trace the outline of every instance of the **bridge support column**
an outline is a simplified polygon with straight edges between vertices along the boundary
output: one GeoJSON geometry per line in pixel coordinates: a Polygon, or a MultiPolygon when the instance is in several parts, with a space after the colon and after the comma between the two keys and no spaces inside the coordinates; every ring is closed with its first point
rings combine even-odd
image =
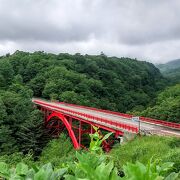
{"type": "Polygon", "coordinates": [[[93,134],[93,126],[91,125],[90,133],[93,134]]]}
{"type": "Polygon", "coordinates": [[[69,123],[71,126],[72,128],[72,117],[69,117],[69,123]]]}
{"type": "Polygon", "coordinates": [[[47,114],[46,115],[47,110],[42,107],[40,107],[40,111],[41,111],[43,115],[44,124],[46,127],[47,114]]]}
{"type": "Polygon", "coordinates": [[[79,125],[79,147],[81,147],[81,141],[82,129],[82,122],[80,120],[79,125]]]}

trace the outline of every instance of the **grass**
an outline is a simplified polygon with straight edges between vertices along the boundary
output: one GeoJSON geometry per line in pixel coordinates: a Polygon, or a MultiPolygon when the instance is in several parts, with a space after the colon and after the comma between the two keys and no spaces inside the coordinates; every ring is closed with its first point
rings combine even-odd
{"type": "Polygon", "coordinates": [[[135,139],[124,144],[114,148],[110,153],[110,156],[114,159],[115,163],[116,166],[120,169],[121,169],[123,165],[129,162],[136,163],[134,162],[139,161],[146,164],[152,157],[152,161],[159,160],[163,162],[175,162],[174,167],[175,171],[180,171],[180,139],[176,138],[169,137],[151,136],[145,136],[143,137],[136,137],[135,139]]]}
{"type": "Polygon", "coordinates": [[[59,138],[51,140],[43,150],[39,158],[38,164],[45,164],[51,162],[54,167],[60,167],[61,165],[62,164],[70,161],[74,161],[72,160],[75,159],[75,151],[72,144],[70,139],[64,134],[61,134],[59,138]]]}
{"type": "MultiPolygon", "coordinates": [[[[165,137],[155,136],[143,136],[141,137],[136,137],[132,140],[127,142],[122,145],[119,145],[113,148],[109,154],[108,152],[108,156],[113,159],[116,167],[121,170],[123,166],[128,162],[135,163],[137,160],[144,164],[147,164],[150,159],[154,160],[159,160],[163,162],[175,162],[173,171],[177,172],[180,171],[180,138],[165,137]]],[[[12,165],[22,161],[29,165],[35,164],[40,165],[51,162],[54,167],[58,168],[67,163],[67,162],[71,162],[75,161],[75,151],[72,144],[70,139],[65,136],[67,135],[60,134],[60,138],[51,140],[43,150],[40,156],[38,161],[33,161],[31,154],[27,155],[23,155],[22,153],[15,153],[11,155],[0,156],[0,160],[9,164],[12,165]]]]}

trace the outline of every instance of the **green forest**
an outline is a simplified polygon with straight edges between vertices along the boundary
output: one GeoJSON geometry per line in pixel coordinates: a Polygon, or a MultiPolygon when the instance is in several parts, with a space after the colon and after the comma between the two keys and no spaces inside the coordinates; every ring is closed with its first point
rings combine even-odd
{"type": "Polygon", "coordinates": [[[180,123],[180,84],[174,76],[165,77],[158,68],[151,63],[144,61],[138,61],[137,59],[109,57],[102,53],[99,55],[82,55],[78,53],[74,55],[63,53],[57,55],[43,52],[36,52],[32,53],[19,51],[16,51],[13,55],[8,54],[0,57],[0,166],[0,178],[9,179],[75,179],[111,179],[138,179],[137,173],[142,175],[142,179],[158,179],[172,178],[177,179],[180,168],[180,143],[179,139],[154,136],[148,137],[136,137],[132,142],[128,142],[123,145],[118,145],[108,154],[103,153],[100,146],[96,145],[96,148],[90,149],[87,153],[84,149],[77,152],[73,149],[70,140],[62,133],[58,139],[52,139],[43,124],[43,116],[39,110],[35,109],[31,101],[32,97],[38,97],[51,100],[56,100],[75,104],[88,106],[120,112],[134,114],[173,122],[180,123]],[[158,152],[153,148],[161,147],[162,151],[158,152]],[[151,151],[148,151],[149,145],[153,147],[151,151]],[[100,149],[100,151],[93,150],[100,149]]]}
{"type": "Polygon", "coordinates": [[[180,59],[175,59],[177,60],[173,60],[164,64],[158,64],[156,65],[160,71],[163,75],[164,76],[173,83],[180,83],[180,59]]]}

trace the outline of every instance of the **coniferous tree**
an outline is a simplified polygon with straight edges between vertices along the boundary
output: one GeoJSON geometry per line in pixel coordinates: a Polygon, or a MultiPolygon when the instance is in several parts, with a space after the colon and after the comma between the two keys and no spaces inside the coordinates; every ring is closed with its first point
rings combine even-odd
{"type": "Polygon", "coordinates": [[[41,112],[38,111],[40,110],[35,110],[31,112],[30,117],[26,122],[21,125],[18,134],[18,144],[21,144],[20,149],[23,153],[27,153],[30,151],[32,151],[36,157],[38,155],[41,153],[42,149],[46,144],[50,138],[50,137],[46,128],[44,127],[43,120],[41,112]]]}
{"type": "Polygon", "coordinates": [[[0,128],[0,155],[9,154],[13,153],[17,151],[18,151],[18,149],[17,142],[13,136],[13,134],[11,130],[10,130],[8,126],[1,125],[0,128]]]}

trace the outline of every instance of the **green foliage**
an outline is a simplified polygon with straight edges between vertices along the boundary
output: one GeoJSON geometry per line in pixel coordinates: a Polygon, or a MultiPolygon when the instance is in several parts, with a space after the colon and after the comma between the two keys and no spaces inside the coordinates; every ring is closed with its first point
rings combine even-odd
{"type": "Polygon", "coordinates": [[[178,60],[174,60],[169,62],[165,64],[161,64],[156,66],[160,69],[160,70],[163,75],[169,79],[172,83],[172,84],[179,83],[180,83],[180,59],[176,59],[178,60]]]}
{"type": "Polygon", "coordinates": [[[146,180],[159,180],[163,179],[167,180],[171,178],[173,180],[179,179],[178,178],[179,173],[174,173],[174,172],[167,175],[167,176],[165,175],[168,170],[172,169],[173,165],[173,163],[169,163],[169,162],[161,164],[162,165],[157,164],[156,162],[152,163],[149,161],[147,165],[145,165],[137,161],[135,164],[129,163],[123,166],[123,168],[125,175],[122,179],[127,180],[146,180]]]}
{"type": "Polygon", "coordinates": [[[0,97],[0,108],[1,106],[0,111],[0,124],[2,124],[5,120],[7,118],[6,105],[5,107],[4,103],[0,97]]]}
{"type": "Polygon", "coordinates": [[[38,110],[34,110],[30,97],[31,97],[31,91],[26,87],[20,84],[12,84],[16,86],[10,86],[10,90],[6,91],[0,91],[0,103],[1,107],[0,122],[0,155],[10,154],[19,150],[27,154],[31,150],[33,150],[35,155],[40,153],[41,150],[46,143],[46,139],[44,138],[46,133],[44,127],[42,126],[43,120],[42,116],[38,110]],[[44,139],[44,141],[41,140],[44,139]]]}
{"type": "Polygon", "coordinates": [[[15,147],[11,149],[10,153],[20,150],[27,154],[29,150],[33,150],[35,155],[38,155],[46,143],[47,141],[41,144],[38,139],[45,136],[46,133],[40,123],[42,119],[34,112],[31,100],[32,96],[36,96],[56,100],[82,105],[86,105],[106,109],[123,112],[138,107],[147,106],[151,99],[155,98],[157,92],[165,86],[165,80],[156,67],[149,63],[127,58],[108,57],[103,54],[97,56],[93,56],[77,54],[73,55],[65,54],[61,54],[57,55],[40,52],[29,53],[20,51],[16,51],[14,54],[1,57],[0,62],[0,127],[1,125],[0,132],[2,136],[0,138],[1,145],[0,143],[1,154],[6,153],[7,149],[11,146],[15,147]],[[3,143],[8,139],[10,140],[7,144],[3,143]]]}
{"type": "Polygon", "coordinates": [[[68,169],[69,167],[70,174],[66,175],[65,174],[65,179],[71,180],[82,179],[95,180],[93,179],[100,180],[117,180],[121,178],[119,176],[118,178],[117,170],[114,166],[113,162],[112,161],[108,162],[106,162],[106,159],[104,155],[100,155],[100,156],[93,153],[94,154],[89,153],[85,153],[79,154],[78,152],[76,153],[77,161],[78,162],[69,164],[68,169]]]}
{"type": "Polygon", "coordinates": [[[1,125],[0,128],[0,155],[10,154],[17,151],[18,149],[17,143],[14,137],[13,138],[13,134],[12,129],[11,131],[9,127],[8,129],[8,126],[1,125]]]}
{"type": "Polygon", "coordinates": [[[180,123],[180,84],[177,84],[177,85],[170,87],[169,87],[159,94],[157,98],[156,105],[152,107],[148,107],[148,108],[141,112],[135,112],[133,113],[139,115],[143,116],[150,117],[158,119],[166,120],[168,121],[180,123]]]}
{"type": "MultiPolygon", "coordinates": [[[[41,179],[54,180],[59,179],[76,180],[80,179],[95,180],[93,179],[102,180],[119,180],[123,179],[142,180],[146,179],[151,180],[158,180],[163,179],[167,180],[171,179],[175,180],[178,179],[179,173],[172,172],[173,163],[167,162],[163,163],[157,160],[153,161],[149,159],[145,165],[137,161],[134,163],[126,163],[122,168],[123,172],[119,173],[112,160],[112,158],[107,156],[101,153],[99,156],[99,149],[95,148],[100,146],[99,142],[93,145],[94,148],[90,149],[90,152],[76,152],[76,158],[74,162],[71,160],[61,164],[55,164],[56,168],[53,167],[51,163],[48,163],[39,167],[34,164],[32,164],[29,166],[22,162],[20,162],[15,165],[11,166],[0,159],[0,178],[11,179],[23,179],[21,180],[30,179],[38,180],[41,179]]],[[[41,158],[48,158],[45,160],[55,162],[47,156],[49,154],[55,157],[60,156],[57,153],[59,149],[59,145],[62,147],[70,143],[59,144],[59,139],[50,142],[45,150],[43,151],[41,158]],[[45,153],[45,156],[42,155],[45,153]]],[[[98,142],[99,139],[103,140],[98,133],[98,128],[94,127],[95,131],[94,136],[92,134],[90,140],[94,142],[94,138],[98,142]]],[[[180,146],[175,139],[167,141],[171,147],[176,146],[174,147],[180,146]]],[[[110,134],[104,135],[104,140],[111,135],[110,134]]],[[[24,160],[20,154],[17,154],[20,159],[24,160]]],[[[65,136],[62,136],[60,140],[65,139],[65,136]]],[[[14,160],[18,163],[19,159],[14,160]]],[[[64,153],[63,151],[60,153],[64,153]]]]}
{"type": "Polygon", "coordinates": [[[43,52],[27,53],[19,51],[9,56],[3,57],[1,59],[2,67],[0,71],[0,82],[6,86],[2,85],[3,88],[8,87],[13,82],[16,84],[23,83],[33,90],[35,96],[46,98],[55,98],[60,101],[64,100],[70,103],[74,103],[102,108],[124,112],[136,107],[137,105],[146,107],[151,100],[156,97],[156,93],[165,86],[166,81],[161,75],[158,69],[153,65],[149,63],[135,60],[136,59],[109,57],[100,55],[98,56],[91,56],[87,55],[83,56],[79,54],[72,55],[66,54],[61,54],[57,55],[44,53],[43,52]],[[7,81],[4,77],[5,72],[8,72],[9,79],[7,87],[6,82],[7,81]]]}
{"type": "MultiPolygon", "coordinates": [[[[149,63],[127,58],[106,57],[103,53],[98,56],[94,56],[75,54],[76,55],[63,54],[55,55],[42,52],[28,53],[17,51],[12,55],[8,55],[0,58],[0,161],[0,176],[10,179],[60,179],[66,172],[66,178],[73,179],[83,178],[90,179],[96,177],[99,179],[120,179],[117,175],[117,171],[112,161],[108,161],[103,155],[98,155],[95,153],[102,154],[101,142],[112,134],[107,134],[104,138],[100,136],[97,129],[95,134],[91,135],[90,153],[77,153],[76,158],[73,148],[69,139],[62,135],[56,140],[50,141],[46,148],[45,146],[49,139],[42,123],[43,121],[41,113],[37,110],[34,110],[31,101],[32,96],[35,96],[84,105],[124,112],[131,110],[143,110],[144,115],[161,119],[160,115],[165,114],[167,120],[178,122],[179,114],[179,85],[166,90],[158,96],[155,107],[144,111],[150,102],[153,105],[158,91],[163,89],[167,82],[162,76],[157,68],[153,65],[149,63]],[[66,167],[68,161],[72,162],[66,167]],[[32,162],[34,157],[37,162],[32,162]],[[20,151],[27,155],[16,152],[20,151]],[[34,165],[39,163],[40,167],[34,165]],[[37,159],[40,153],[39,162],[37,159]],[[65,167],[64,170],[58,167],[65,167]]],[[[169,140],[157,139],[153,137],[149,143],[145,140],[133,144],[121,146],[120,151],[115,149],[114,153],[115,164],[120,170],[127,161],[135,163],[138,160],[146,164],[153,154],[153,159],[157,158],[161,158],[163,162],[174,161],[174,171],[178,173],[180,166],[178,142],[169,140]],[[154,147],[159,148],[158,153],[154,147]],[[169,150],[171,146],[172,150],[169,150]]],[[[144,167],[148,170],[148,166],[137,163],[132,166],[136,169],[144,167]]]]}
{"type": "Polygon", "coordinates": [[[58,139],[54,139],[49,142],[43,150],[39,158],[39,164],[43,164],[46,163],[51,162],[54,167],[58,167],[62,165],[62,164],[75,159],[75,151],[71,142],[71,141],[66,135],[62,134],[61,134],[58,139]]]}
{"type": "Polygon", "coordinates": [[[9,167],[6,163],[0,162],[0,177],[11,180],[18,179],[24,180],[28,179],[41,180],[39,179],[46,180],[57,180],[61,178],[66,172],[67,170],[66,168],[54,170],[51,164],[50,163],[46,164],[39,168],[40,167],[34,166],[33,168],[29,168],[26,164],[22,163],[19,163],[15,166],[17,167],[9,167]]]}
{"type": "Polygon", "coordinates": [[[91,133],[90,136],[91,140],[89,149],[91,152],[100,153],[102,154],[103,150],[101,144],[102,146],[102,142],[109,138],[112,133],[109,133],[104,136],[104,137],[101,135],[100,135],[97,127],[93,126],[93,127],[95,131],[92,135],[91,133]]]}
{"type": "Polygon", "coordinates": [[[164,73],[170,70],[176,69],[176,68],[180,67],[180,59],[175,59],[177,60],[173,60],[168,62],[164,64],[160,64],[156,66],[160,69],[160,71],[164,73]]]}
{"type": "Polygon", "coordinates": [[[164,72],[163,74],[167,79],[168,77],[168,80],[172,82],[172,84],[180,83],[180,67],[178,67],[178,68],[164,72]]]}
{"type": "Polygon", "coordinates": [[[178,179],[179,174],[174,172],[166,174],[173,167],[173,163],[166,163],[160,164],[156,162],[153,163],[150,161],[145,165],[139,162],[133,163],[128,163],[123,166],[123,173],[122,177],[119,176],[117,169],[112,161],[107,161],[106,156],[89,153],[81,153],[76,152],[77,162],[69,162],[66,166],[62,168],[54,169],[50,162],[39,167],[34,165],[30,168],[25,164],[21,162],[16,165],[12,167],[4,162],[0,162],[0,178],[10,179],[23,179],[21,180],[29,179],[40,180],[38,179],[57,180],[63,178],[69,180],[76,180],[80,179],[95,180],[93,179],[99,180],[103,179],[104,180],[130,180],[128,179],[137,180],[146,180],[144,179],[153,180],[158,180],[162,179],[169,180],[174,180],[178,179]]]}
{"type": "Polygon", "coordinates": [[[13,79],[14,73],[13,67],[10,62],[9,60],[5,59],[1,59],[0,62],[0,80],[1,80],[0,84],[0,88],[6,89],[5,88],[9,85],[10,85],[13,79]]]}
{"type": "Polygon", "coordinates": [[[173,170],[176,172],[180,172],[180,151],[179,146],[180,146],[178,138],[162,137],[157,136],[153,136],[145,137],[147,136],[143,137],[138,137],[134,140],[124,144],[120,146],[113,149],[110,153],[115,162],[115,165],[120,169],[122,169],[123,165],[127,163],[128,162],[134,163],[137,161],[139,161],[145,164],[147,164],[150,158],[151,160],[151,157],[153,162],[158,159],[162,161],[163,162],[174,162],[173,170]]]}
{"type": "Polygon", "coordinates": [[[32,151],[35,157],[37,157],[41,152],[43,147],[46,145],[50,138],[49,134],[47,130],[44,126],[43,119],[41,112],[39,110],[35,110],[31,112],[30,117],[29,119],[20,125],[19,132],[17,133],[18,137],[18,143],[22,144],[21,145],[19,148],[19,150],[25,154],[26,154],[31,151],[32,151]]]}
{"type": "Polygon", "coordinates": [[[174,172],[179,172],[180,170],[180,148],[174,148],[176,149],[169,150],[169,152],[163,155],[163,161],[166,162],[173,162],[174,164],[174,170],[173,168],[174,172]]]}
{"type": "Polygon", "coordinates": [[[34,160],[33,155],[30,151],[29,153],[25,155],[21,152],[18,152],[8,155],[7,154],[2,156],[0,156],[0,162],[4,162],[11,166],[14,166],[19,163],[22,162],[30,166],[34,164],[34,160]]]}
{"type": "MultiPolygon", "coordinates": [[[[90,149],[91,152],[81,153],[76,152],[76,162],[73,162],[72,159],[69,161],[64,161],[61,163],[66,163],[65,168],[66,166],[68,167],[68,171],[69,173],[65,175],[65,179],[74,179],[85,178],[90,180],[99,179],[108,179],[106,180],[113,179],[118,179],[117,171],[118,170],[114,167],[113,162],[106,162],[106,156],[102,155],[98,155],[95,153],[99,153],[100,147],[100,146],[103,140],[104,140],[110,136],[110,134],[106,135],[103,139],[99,136],[98,132],[98,128],[94,127],[94,129],[97,131],[93,134],[91,134],[91,143],[93,142],[97,142],[101,141],[101,142],[101,143],[96,143],[90,149]]],[[[65,140],[68,139],[63,135],[62,134],[58,140],[54,140],[49,143],[47,147],[42,153],[41,159],[40,157],[41,163],[45,158],[47,162],[48,160],[52,162],[56,165],[60,166],[61,159],[57,158],[59,157],[63,158],[63,155],[67,156],[68,153],[72,153],[68,151],[72,151],[72,147],[68,150],[69,141],[65,140]],[[49,156],[51,159],[48,158],[48,154],[49,156]],[[42,155],[44,154],[45,156],[42,155]],[[52,158],[54,157],[55,159],[52,158]]],[[[102,150],[101,148],[101,152],[102,154],[102,150]]]]}

